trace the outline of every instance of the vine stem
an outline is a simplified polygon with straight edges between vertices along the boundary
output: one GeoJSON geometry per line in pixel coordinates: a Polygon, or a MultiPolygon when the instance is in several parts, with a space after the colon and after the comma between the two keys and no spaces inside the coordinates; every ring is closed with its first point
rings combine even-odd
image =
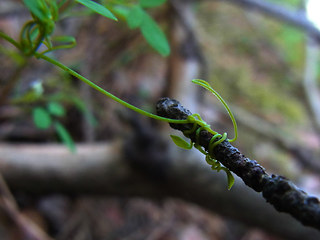
{"type": "Polygon", "coordinates": [[[21,49],[20,44],[10,37],[1,31],[0,32],[0,37],[1,37],[12,44],[13,45],[18,49],[21,51],[21,49]]]}
{"type": "MultiPolygon", "coordinates": [[[[99,92],[115,101],[124,106],[138,113],[147,117],[166,122],[176,124],[180,124],[197,123],[203,126],[204,122],[201,118],[198,120],[194,119],[191,122],[190,119],[185,119],[181,120],[168,118],[159,116],[146,111],[132,105],[119,98],[107,91],[97,85],[88,79],[79,74],[55,59],[49,57],[42,53],[37,53],[36,51],[39,45],[37,43],[34,49],[30,52],[38,58],[40,58],[58,67],[64,71],[77,78],[99,92]]],[[[201,86],[213,93],[223,105],[227,111],[232,121],[234,129],[234,135],[235,135],[233,139],[228,139],[229,142],[232,142],[236,140],[238,135],[237,130],[237,125],[234,117],[230,109],[227,104],[223,99],[206,81],[199,79],[193,79],[192,82],[201,86]]],[[[2,32],[0,30],[0,36],[12,44],[20,50],[22,50],[20,44],[2,32]]],[[[206,129],[214,134],[216,133],[210,127],[206,127],[206,129]]],[[[43,40],[43,35],[39,38],[43,40]]]]}
{"type": "Polygon", "coordinates": [[[193,79],[192,82],[199,85],[208,90],[221,102],[227,111],[232,121],[234,129],[234,138],[232,139],[228,139],[229,142],[233,142],[237,139],[238,135],[237,124],[233,114],[232,113],[228,105],[227,104],[217,91],[214,90],[206,81],[199,79],[193,79]]]}
{"type": "MultiPolygon", "coordinates": [[[[79,74],[71,69],[60,62],[53,59],[43,54],[37,53],[38,52],[33,52],[34,56],[35,56],[44,60],[54,65],[67,72],[71,75],[77,78],[96,90],[115,101],[128,108],[138,113],[148,117],[151,118],[158,120],[176,124],[186,124],[190,121],[186,119],[184,120],[179,119],[181,120],[167,118],[156,115],[141,109],[130,104],[126,102],[105,90],[92,82],[88,79],[79,74]]],[[[0,32],[0,37],[1,37],[12,44],[18,49],[21,50],[21,48],[20,44],[10,37],[1,31],[0,32]]]]}
{"type": "Polygon", "coordinates": [[[45,55],[37,53],[34,53],[37,58],[40,58],[54,65],[67,72],[71,75],[77,78],[96,90],[115,101],[128,108],[138,113],[151,118],[158,120],[176,124],[186,124],[190,122],[187,119],[185,120],[180,120],[167,118],[156,115],[141,109],[130,104],[110,93],[105,90],[92,82],[88,79],[79,74],[63,64],[45,55]]]}

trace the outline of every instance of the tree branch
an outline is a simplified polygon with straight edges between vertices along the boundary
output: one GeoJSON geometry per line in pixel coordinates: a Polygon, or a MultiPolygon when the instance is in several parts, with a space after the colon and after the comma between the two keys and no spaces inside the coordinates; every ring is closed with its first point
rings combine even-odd
{"type": "MultiPolygon", "coordinates": [[[[258,164],[255,160],[251,160],[240,153],[238,149],[234,147],[227,141],[224,141],[213,149],[213,157],[223,164],[226,167],[240,177],[244,182],[247,185],[258,192],[262,192],[264,198],[279,211],[288,213],[305,225],[314,227],[320,230],[320,203],[318,199],[312,196],[310,196],[293,184],[292,182],[281,176],[273,175],[268,175],[263,167],[258,164]]],[[[162,98],[157,105],[157,113],[161,116],[176,119],[185,119],[192,113],[183,107],[178,101],[167,98],[162,98]]],[[[199,144],[208,150],[209,143],[213,135],[205,130],[200,131],[199,144]]],[[[178,130],[183,131],[192,129],[193,124],[170,124],[171,127],[178,130]]],[[[194,133],[190,134],[190,139],[195,143],[196,135],[194,130],[194,133]]]]}

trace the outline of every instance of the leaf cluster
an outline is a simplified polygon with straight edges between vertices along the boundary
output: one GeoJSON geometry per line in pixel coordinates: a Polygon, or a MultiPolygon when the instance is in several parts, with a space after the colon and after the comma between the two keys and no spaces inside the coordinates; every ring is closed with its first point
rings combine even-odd
{"type": "Polygon", "coordinates": [[[113,8],[116,12],[125,19],[130,29],[139,29],[145,39],[150,45],[153,48],[160,54],[163,56],[168,56],[170,53],[170,48],[169,44],[165,35],[159,26],[148,13],[147,9],[160,6],[167,1],[165,0],[140,0],[139,2],[130,6],[124,7],[125,6],[113,8]]]}
{"type": "Polygon", "coordinates": [[[47,129],[52,126],[55,128],[56,132],[61,139],[64,144],[73,152],[76,150],[74,142],[72,138],[68,132],[65,128],[60,122],[58,118],[61,117],[65,116],[66,112],[64,108],[60,103],[56,102],[49,102],[46,107],[35,107],[32,112],[33,112],[33,119],[36,126],[40,129],[47,129]]]}
{"type": "MultiPolygon", "coordinates": [[[[71,48],[76,45],[76,39],[72,36],[54,36],[54,31],[57,23],[60,19],[62,14],[68,15],[67,11],[73,8],[77,3],[82,5],[90,11],[101,15],[115,21],[119,21],[116,16],[121,16],[119,9],[123,8],[122,15],[127,12],[126,20],[130,28],[140,28],[143,35],[150,45],[163,56],[167,56],[170,52],[170,47],[164,34],[158,25],[147,12],[147,9],[157,7],[164,3],[166,0],[150,0],[152,1],[140,0],[138,3],[130,1],[115,1],[108,4],[99,3],[91,0],[58,0],[54,1],[48,0],[23,0],[24,4],[30,12],[32,19],[26,22],[21,29],[19,39],[15,40],[0,30],[0,36],[15,46],[18,50],[24,63],[29,58],[33,56],[44,59],[63,69],[67,73],[73,75],[73,71],[59,62],[44,55],[57,50],[71,48]],[[132,14],[137,8],[141,14],[132,14]],[[132,26],[133,21],[140,21],[140,23],[132,26]]],[[[41,129],[45,129],[54,126],[57,133],[65,144],[74,152],[74,143],[68,132],[57,119],[66,115],[62,105],[55,101],[50,100],[52,97],[43,97],[43,89],[41,83],[33,86],[31,91],[13,100],[14,103],[28,102],[33,104],[40,100],[47,102],[47,107],[34,107],[33,112],[33,119],[36,126],[41,129]]],[[[92,117],[85,108],[80,99],[75,103],[90,121],[94,122],[92,117]]],[[[90,85],[92,82],[78,75],[77,76],[90,85]]],[[[19,54],[9,54],[16,59],[19,54]]],[[[119,99],[124,104],[125,102],[119,99]]]]}

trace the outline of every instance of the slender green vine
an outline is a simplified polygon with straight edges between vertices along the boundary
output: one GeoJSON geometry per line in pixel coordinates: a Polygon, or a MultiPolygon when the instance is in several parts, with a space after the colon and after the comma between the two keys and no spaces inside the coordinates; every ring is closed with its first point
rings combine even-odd
{"type": "Polygon", "coordinates": [[[77,78],[96,90],[115,101],[132,110],[140,114],[157,120],[164,121],[170,123],[180,124],[184,124],[191,123],[187,120],[183,120],[171,119],[159,116],[146,111],[136,107],[130,104],[119,98],[107,91],[95,84],[93,82],[74,71],[66,66],[60,62],[53,59],[45,55],[41,54],[35,54],[35,56],[53,64],[63,70],[67,72],[71,75],[77,78]]]}
{"type": "Polygon", "coordinates": [[[238,135],[237,130],[237,126],[236,121],[230,109],[227,104],[219,94],[210,86],[208,82],[200,79],[195,79],[191,81],[205,88],[214,94],[224,106],[228,113],[231,118],[234,128],[234,135],[235,135],[233,139],[227,139],[227,133],[221,134],[211,129],[209,124],[204,121],[199,114],[193,114],[189,116],[186,120],[180,120],[167,118],[156,115],[136,107],[130,104],[119,98],[95,84],[88,79],[77,73],[71,69],[59,62],[45,55],[36,53],[35,56],[42,59],[47,61],[53,64],[77,78],[96,90],[115,101],[132,110],[147,117],[166,122],[170,123],[179,124],[194,124],[193,128],[189,130],[183,132],[186,137],[189,137],[194,131],[196,134],[196,141],[189,144],[181,138],[177,136],[171,135],[172,139],[177,146],[187,149],[191,149],[193,146],[206,156],[206,162],[210,165],[212,170],[219,172],[221,170],[225,171],[227,175],[228,183],[228,189],[230,190],[234,183],[234,178],[231,173],[230,170],[220,164],[217,160],[213,158],[213,149],[218,145],[225,140],[232,142],[236,140],[238,135]],[[213,136],[210,141],[207,153],[200,145],[199,142],[199,138],[201,130],[207,131],[213,134],[213,136]]]}
{"type": "Polygon", "coordinates": [[[234,178],[228,168],[222,166],[213,156],[214,156],[213,152],[214,148],[224,141],[226,140],[232,142],[236,140],[238,136],[237,127],[236,121],[230,109],[227,104],[221,96],[211,87],[209,83],[203,80],[199,79],[193,79],[192,82],[201,86],[210,91],[223,105],[227,111],[232,121],[234,128],[234,139],[227,139],[227,133],[223,133],[222,135],[215,131],[211,129],[210,125],[203,120],[199,114],[193,114],[187,117],[188,122],[194,124],[192,129],[183,131],[183,134],[190,139],[190,135],[195,133],[195,141],[188,143],[180,137],[173,135],[171,137],[175,144],[180,147],[186,149],[191,149],[193,146],[206,156],[205,161],[210,165],[212,170],[219,172],[221,170],[225,171],[227,175],[228,183],[228,189],[230,190],[234,183],[234,178]],[[213,135],[209,143],[208,150],[203,149],[199,143],[200,135],[201,131],[208,131],[213,135]]]}
{"type": "MultiPolygon", "coordinates": [[[[4,33],[0,31],[0,37],[11,43],[21,52],[24,57],[28,58],[34,56],[39,59],[43,59],[82,81],[94,89],[122,105],[138,113],[150,118],[175,124],[193,124],[192,129],[182,132],[186,137],[190,138],[192,134],[195,134],[195,141],[188,143],[180,137],[173,135],[170,136],[176,145],[185,149],[191,149],[193,146],[206,156],[206,162],[210,165],[213,170],[218,171],[222,170],[226,172],[228,180],[228,190],[233,186],[234,179],[229,169],[222,166],[218,161],[214,159],[213,149],[225,140],[232,142],[236,140],[238,135],[237,130],[237,125],[234,117],[230,109],[227,104],[219,94],[212,88],[208,82],[200,79],[194,79],[192,82],[210,91],[223,105],[227,111],[232,121],[234,129],[234,138],[228,140],[227,133],[220,134],[211,129],[210,125],[203,120],[199,114],[193,114],[182,120],[163,117],[148,112],[130,104],[98,86],[88,79],[56,60],[44,54],[55,50],[74,47],[76,43],[74,38],[70,36],[50,37],[54,30],[55,22],[58,18],[59,9],[66,1],[60,1],[38,0],[24,0],[24,2],[31,12],[33,19],[25,23],[20,34],[20,41],[16,41],[4,33]],[[208,131],[213,135],[209,143],[207,151],[199,145],[201,131],[208,131]],[[46,45],[47,49],[41,52],[37,52],[42,44],[46,45]],[[60,45],[54,45],[53,42],[58,42],[60,45]]],[[[95,2],[88,0],[76,0],[92,10],[112,19],[116,20],[115,16],[107,9],[95,2]]]]}

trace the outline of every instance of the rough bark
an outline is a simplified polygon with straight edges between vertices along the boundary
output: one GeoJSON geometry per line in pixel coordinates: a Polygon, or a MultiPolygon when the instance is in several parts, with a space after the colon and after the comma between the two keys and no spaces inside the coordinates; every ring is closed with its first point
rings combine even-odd
{"type": "MultiPolygon", "coordinates": [[[[213,157],[241,178],[246,185],[258,192],[262,192],[264,198],[279,211],[288,213],[305,225],[314,227],[320,230],[320,202],[316,197],[310,196],[296,186],[290,181],[284,177],[275,175],[269,175],[262,166],[257,163],[257,162],[246,157],[236,148],[233,146],[226,140],[213,149],[213,157]]],[[[185,119],[192,113],[183,107],[178,101],[167,98],[162,98],[157,105],[157,113],[161,116],[176,119],[185,119]]],[[[200,134],[199,144],[208,150],[209,143],[213,135],[209,132],[202,130],[200,134]]],[[[172,128],[182,131],[193,129],[193,124],[170,124],[172,128]]],[[[189,135],[190,139],[195,142],[196,136],[195,132],[189,135]]]]}

